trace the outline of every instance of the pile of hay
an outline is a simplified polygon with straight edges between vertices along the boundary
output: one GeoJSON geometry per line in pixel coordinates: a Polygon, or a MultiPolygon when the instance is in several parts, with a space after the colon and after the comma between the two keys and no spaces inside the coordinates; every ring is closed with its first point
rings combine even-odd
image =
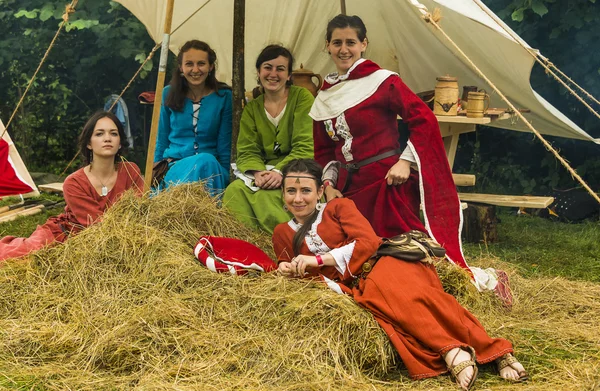
{"type": "MultiPolygon", "coordinates": [[[[311,390],[332,389],[442,389],[452,385],[447,377],[412,383],[398,366],[398,360],[387,339],[371,315],[357,307],[349,298],[335,294],[316,282],[290,280],[271,275],[241,277],[211,273],[194,260],[192,249],[200,235],[234,236],[255,243],[272,255],[270,237],[243,227],[225,211],[218,208],[199,186],[183,185],[150,199],[127,196],[105,215],[103,221],[57,247],[40,251],[25,261],[11,261],[0,267],[0,386],[9,389],[79,390],[120,389],[311,390]]],[[[525,363],[534,375],[534,383],[544,379],[542,390],[553,384],[560,389],[577,389],[576,385],[590,385],[598,371],[600,338],[579,326],[598,327],[600,320],[599,287],[591,284],[582,292],[567,281],[527,281],[514,276],[516,303],[512,314],[502,309],[493,296],[477,294],[462,271],[442,265],[439,272],[447,290],[457,293],[460,301],[476,313],[492,335],[512,338],[525,363]],[[567,353],[563,361],[544,349],[563,349],[567,353]],[[558,306],[575,319],[557,313],[558,306]],[[561,368],[568,361],[569,371],[561,368]]],[[[485,373],[479,383],[506,389],[506,384],[485,373]]]]}

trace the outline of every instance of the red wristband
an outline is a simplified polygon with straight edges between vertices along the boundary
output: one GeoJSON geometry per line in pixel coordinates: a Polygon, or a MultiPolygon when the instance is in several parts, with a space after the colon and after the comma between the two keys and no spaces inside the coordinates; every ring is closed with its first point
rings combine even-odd
{"type": "Polygon", "coordinates": [[[315,257],[317,262],[317,266],[320,267],[324,265],[322,258],[322,256],[318,254],[315,257]]]}
{"type": "Polygon", "coordinates": [[[323,182],[324,188],[327,188],[329,186],[333,186],[333,184],[331,180],[326,180],[323,182]]]}

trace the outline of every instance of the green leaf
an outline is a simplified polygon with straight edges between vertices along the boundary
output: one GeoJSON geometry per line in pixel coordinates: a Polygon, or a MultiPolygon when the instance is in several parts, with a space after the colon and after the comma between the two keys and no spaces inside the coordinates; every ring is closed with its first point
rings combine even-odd
{"type": "Polygon", "coordinates": [[[144,62],[147,56],[146,57],[145,53],[140,53],[135,56],[135,60],[140,63],[140,64],[144,62]]]}
{"type": "Polygon", "coordinates": [[[153,65],[152,61],[148,61],[148,62],[144,64],[143,69],[144,71],[149,72],[153,69],[153,65]]]}
{"type": "Polygon", "coordinates": [[[66,31],[77,30],[84,30],[96,25],[100,24],[98,20],[84,20],[80,19],[69,23],[66,27],[66,31]]]}
{"type": "Polygon", "coordinates": [[[54,9],[51,4],[44,6],[41,11],[39,18],[41,21],[45,21],[53,17],[54,11],[54,9]]]}
{"type": "Polygon", "coordinates": [[[28,10],[19,10],[14,16],[17,18],[23,17],[23,16],[29,19],[33,19],[37,18],[38,12],[38,10],[26,11],[28,10]]]}
{"type": "Polygon", "coordinates": [[[520,9],[516,9],[511,15],[512,20],[515,21],[519,22],[523,21],[524,15],[524,8],[518,8],[520,9]]]}
{"type": "Polygon", "coordinates": [[[534,12],[540,16],[543,16],[548,13],[548,9],[544,4],[542,0],[533,0],[532,3],[531,7],[534,12]]]}

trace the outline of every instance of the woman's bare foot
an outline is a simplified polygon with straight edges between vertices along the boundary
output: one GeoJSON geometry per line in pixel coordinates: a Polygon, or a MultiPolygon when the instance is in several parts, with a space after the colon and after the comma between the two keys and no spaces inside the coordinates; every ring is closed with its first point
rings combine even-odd
{"type": "Polygon", "coordinates": [[[458,385],[464,390],[469,390],[474,383],[477,373],[476,363],[474,361],[474,354],[460,348],[453,348],[444,357],[447,366],[458,385]]]}

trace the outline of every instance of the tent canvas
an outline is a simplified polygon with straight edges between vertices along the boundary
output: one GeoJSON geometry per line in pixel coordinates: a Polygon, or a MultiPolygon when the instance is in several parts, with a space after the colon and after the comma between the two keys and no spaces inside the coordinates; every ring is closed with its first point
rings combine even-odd
{"type": "Polygon", "coordinates": [[[0,197],[13,196],[17,196],[30,197],[39,195],[39,192],[17,150],[9,134],[5,129],[4,125],[0,119],[0,134],[2,134],[2,138],[0,141],[0,167],[2,167],[0,174],[0,197]]]}
{"type": "MultiPolygon", "coordinates": [[[[409,87],[415,91],[433,90],[437,76],[448,74],[458,77],[460,85],[474,85],[491,91],[490,87],[459,56],[443,36],[423,20],[423,13],[439,7],[442,17],[441,25],[444,30],[500,90],[518,107],[532,110],[527,117],[542,134],[592,141],[600,144],[600,139],[594,139],[550,104],[532,89],[529,81],[534,59],[528,51],[532,49],[515,34],[509,35],[505,30],[512,31],[479,0],[380,0],[374,1],[346,0],[346,13],[359,15],[365,22],[368,30],[369,45],[366,56],[385,68],[398,72],[409,87]]],[[[333,71],[334,67],[325,50],[324,40],[327,21],[340,12],[340,0],[246,0],[245,26],[245,89],[250,90],[255,86],[256,74],[254,62],[261,49],[269,43],[283,43],[295,54],[297,68],[302,63],[304,67],[322,75],[333,71]]],[[[178,29],[171,35],[170,48],[175,54],[186,40],[195,38],[207,41],[216,50],[218,58],[218,78],[231,84],[233,28],[233,1],[202,0],[192,1],[175,0],[172,29],[178,29]]],[[[117,0],[142,21],[153,39],[159,43],[163,38],[163,28],[166,0],[117,0]]],[[[522,131],[527,131],[524,123],[505,121],[494,121],[491,126],[522,131]]],[[[491,106],[502,107],[507,105],[492,93],[491,106]]]]}

